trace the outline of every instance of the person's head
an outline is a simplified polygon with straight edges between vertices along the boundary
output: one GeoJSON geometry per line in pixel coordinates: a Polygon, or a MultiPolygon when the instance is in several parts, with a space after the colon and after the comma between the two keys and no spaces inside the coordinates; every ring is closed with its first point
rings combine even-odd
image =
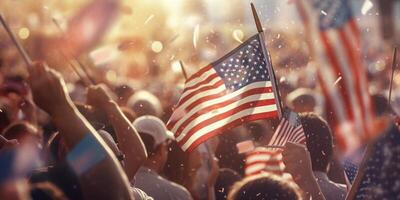
{"type": "Polygon", "coordinates": [[[227,199],[228,194],[231,188],[234,184],[236,182],[241,180],[241,176],[235,171],[231,169],[225,168],[220,168],[219,171],[217,179],[214,185],[215,192],[215,196],[217,200],[223,200],[227,199]]]}
{"type": "Polygon", "coordinates": [[[246,178],[241,181],[236,183],[232,188],[228,196],[227,200],[244,200],[242,199],[251,200],[267,199],[282,200],[297,200],[302,198],[299,193],[295,188],[292,183],[277,176],[270,174],[260,174],[262,175],[253,176],[246,178]]]}
{"type": "Polygon", "coordinates": [[[330,128],[327,122],[315,113],[301,113],[299,114],[302,124],[303,128],[306,138],[306,142],[307,148],[310,153],[312,163],[312,167],[313,171],[317,171],[326,172],[328,171],[329,164],[333,158],[333,142],[332,133],[330,128]]]}
{"type": "Polygon", "coordinates": [[[288,106],[289,107],[295,112],[310,112],[314,111],[317,104],[317,103],[316,99],[312,90],[303,88],[300,88],[288,94],[286,98],[288,106]]]}
{"type": "Polygon", "coordinates": [[[173,139],[173,134],[169,131],[167,129],[164,123],[158,118],[154,116],[145,115],[137,118],[133,123],[133,125],[139,133],[142,140],[146,148],[148,156],[148,160],[145,164],[146,166],[151,167],[157,170],[162,170],[165,164],[168,157],[168,144],[171,139],[173,139]]]}
{"type": "Polygon", "coordinates": [[[137,92],[129,98],[127,105],[129,107],[130,107],[137,116],[152,115],[157,117],[161,117],[163,111],[162,106],[160,101],[156,96],[149,92],[144,90],[137,92]]]}

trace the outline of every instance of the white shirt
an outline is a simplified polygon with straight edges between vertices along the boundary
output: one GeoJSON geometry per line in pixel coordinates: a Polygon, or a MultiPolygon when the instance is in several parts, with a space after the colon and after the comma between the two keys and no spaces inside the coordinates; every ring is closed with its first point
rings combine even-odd
{"type": "Polygon", "coordinates": [[[346,198],[347,190],[346,185],[336,183],[330,180],[329,179],[326,173],[317,171],[313,171],[314,175],[321,190],[326,200],[343,200],[346,198]]]}

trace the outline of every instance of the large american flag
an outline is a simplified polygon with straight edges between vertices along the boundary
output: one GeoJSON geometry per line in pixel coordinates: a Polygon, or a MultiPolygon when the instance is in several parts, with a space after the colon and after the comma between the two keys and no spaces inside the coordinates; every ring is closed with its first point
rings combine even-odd
{"type": "Polygon", "coordinates": [[[250,38],[238,47],[217,61],[201,69],[196,73],[187,79],[182,95],[170,119],[167,124],[167,128],[173,132],[178,143],[184,151],[190,151],[203,142],[214,136],[219,134],[226,130],[250,121],[269,118],[278,116],[279,109],[278,102],[275,98],[276,92],[270,58],[267,50],[264,45],[263,35],[259,33],[250,38]]]}
{"type": "Polygon", "coordinates": [[[281,146],[281,147],[285,146],[286,142],[291,142],[305,144],[306,140],[306,139],[300,118],[297,113],[293,112],[288,109],[285,109],[282,114],[282,117],[280,122],[268,145],[275,146],[281,146]]]}
{"type": "Polygon", "coordinates": [[[339,148],[345,152],[350,152],[355,149],[366,139],[370,136],[373,114],[370,97],[368,91],[367,75],[362,61],[360,44],[361,42],[361,35],[350,8],[350,1],[346,0],[297,0],[296,4],[305,26],[306,33],[307,38],[313,58],[318,62],[318,79],[322,90],[326,100],[328,119],[335,133],[339,148]]]}

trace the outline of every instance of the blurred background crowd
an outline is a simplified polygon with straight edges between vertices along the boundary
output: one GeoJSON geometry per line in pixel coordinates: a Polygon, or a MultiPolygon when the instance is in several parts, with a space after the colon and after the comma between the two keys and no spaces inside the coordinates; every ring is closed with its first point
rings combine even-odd
{"type": "MultiPolygon", "coordinates": [[[[141,117],[151,115],[167,122],[181,94],[185,80],[182,71],[183,67],[189,76],[201,68],[218,59],[256,33],[256,29],[249,5],[250,1],[236,0],[189,0],[160,0],[156,1],[120,0],[118,6],[108,5],[96,5],[103,1],[84,0],[78,1],[66,0],[62,1],[40,0],[1,0],[0,11],[6,19],[15,34],[33,60],[43,60],[52,68],[60,72],[66,83],[66,87],[71,98],[80,111],[89,113],[94,112],[87,104],[87,86],[101,83],[108,87],[110,98],[116,102],[130,122],[141,117]],[[67,44],[59,41],[65,37],[69,37],[67,44]],[[102,6],[108,7],[106,12],[102,6]]],[[[306,40],[306,33],[295,7],[290,1],[270,0],[254,0],[265,31],[266,46],[270,52],[283,104],[298,112],[314,112],[325,117],[324,99],[316,79],[317,64],[312,61],[306,40]]],[[[28,74],[27,68],[16,48],[4,30],[0,27],[0,132],[8,140],[17,139],[19,144],[26,138],[34,137],[40,150],[52,150],[55,129],[48,115],[37,107],[33,101],[31,90],[25,80],[28,74]]],[[[220,168],[229,168],[237,171],[232,175],[220,169],[220,175],[228,174],[226,180],[230,179],[239,180],[244,174],[244,155],[237,154],[236,143],[247,140],[259,141],[271,135],[277,122],[259,120],[236,128],[200,146],[197,151],[198,156],[186,156],[174,142],[165,148],[169,154],[165,166],[160,166],[159,174],[182,185],[187,185],[186,179],[188,165],[197,169],[195,192],[189,190],[196,199],[207,199],[207,192],[201,192],[212,178],[215,165],[208,151],[214,152],[220,168]]],[[[363,47],[362,52],[369,79],[369,91],[374,97],[375,102],[386,102],[390,83],[393,45],[398,44],[400,40],[396,34],[400,32],[400,2],[391,0],[393,11],[391,16],[380,9],[379,1],[351,0],[355,17],[362,33],[363,47]],[[388,26],[381,22],[393,20],[392,24],[388,25],[393,31],[392,35],[387,33],[388,26]],[[373,4],[365,9],[365,1],[373,4]]],[[[394,75],[392,107],[396,111],[400,111],[400,74],[396,68],[394,75]]],[[[96,119],[89,120],[96,129],[104,129],[113,134],[112,123],[101,114],[94,114],[96,119]]],[[[34,159],[36,166],[43,166],[47,158],[34,159]]],[[[343,183],[339,178],[334,181],[343,183]]]]}

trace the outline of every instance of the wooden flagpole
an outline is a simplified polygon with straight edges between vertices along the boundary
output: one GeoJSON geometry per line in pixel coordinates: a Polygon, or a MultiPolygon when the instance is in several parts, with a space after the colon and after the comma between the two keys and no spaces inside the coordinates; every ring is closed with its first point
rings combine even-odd
{"type": "Polygon", "coordinates": [[[25,50],[15,36],[6,22],[2,15],[0,13],[0,20],[3,26],[11,39],[16,47],[23,58],[24,61],[28,67],[32,66],[32,64],[33,64],[31,59],[25,50]]]}
{"type": "MultiPolygon", "coordinates": [[[[390,106],[391,104],[391,100],[393,83],[394,73],[395,69],[397,65],[397,47],[395,47],[394,50],[393,55],[392,66],[391,77],[389,89],[389,93],[388,100],[390,106]]],[[[391,108],[386,108],[389,109],[391,108]]]]}
{"type": "Polygon", "coordinates": [[[270,62],[271,68],[268,68],[269,74],[271,74],[272,78],[271,77],[271,82],[274,89],[274,94],[278,102],[277,106],[279,118],[283,117],[282,116],[282,102],[280,96],[279,90],[278,89],[278,85],[271,61],[271,58],[269,53],[265,46],[265,41],[263,29],[256,10],[254,5],[252,2],[251,5],[252,12],[255,22],[260,40],[262,42],[261,47],[262,45],[263,52],[265,56],[268,56],[267,61],[270,62]]]}
{"type": "Polygon", "coordinates": [[[186,81],[188,79],[186,71],[182,61],[180,59],[179,62],[181,69],[183,75],[186,81]]]}

